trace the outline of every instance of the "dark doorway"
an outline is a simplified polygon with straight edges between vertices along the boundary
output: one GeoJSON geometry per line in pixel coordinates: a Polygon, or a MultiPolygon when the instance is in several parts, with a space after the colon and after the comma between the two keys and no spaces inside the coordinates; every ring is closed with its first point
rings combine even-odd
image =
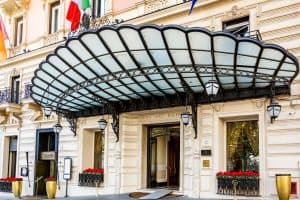
{"type": "Polygon", "coordinates": [[[153,188],[158,188],[162,187],[177,190],[179,187],[180,161],[180,128],[177,124],[175,125],[153,126],[149,127],[148,136],[148,149],[147,153],[148,157],[148,162],[147,166],[148,170],[147,181],[148,187],[153,188]]]}
{"type": "Polygon", "coordinates": [[[9,146],[8,163],[8,172],[7,177],[15,177],[16,175],[16,171],[17,155],[17,147],[18,137],[16,136],[10,136],[9,139],[9,146]]]}
{"type": "Polygon", "coordinates": [[[46,188],[44,179],[48,177],[56,177],[57,172],[58,144],[58,135],[54,133],[52,128],[50,129],[41,129],[37,130],[36,139],[36,147],[35,170],[35,176],[34,193],[38,195],[46,195],[46,188]]]}
{"type": "Polygon", "coordinates": [[[180,137],[178,136],[170,136],[170,138],[168,142],[168,183],[168,187],[175,187],[175,188],[179,186],[179,170],[180,162],[179,164],[180,150],[180,137]]]}

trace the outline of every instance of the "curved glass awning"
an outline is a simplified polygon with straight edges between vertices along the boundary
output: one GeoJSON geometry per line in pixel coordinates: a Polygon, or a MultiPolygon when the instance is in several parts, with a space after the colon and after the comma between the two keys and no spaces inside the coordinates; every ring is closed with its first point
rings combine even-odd
{"type": "Polygon", "coordinates": [[[201,28],[188,28],[176,25],[163,26],[151,25],[136,26],[131,25],[105,26],[97,30],[89,30],[68,39],[65,44],[56,48],[39,66],[32,80],[32,98],[42,106],[50,106],[56,111],[66,113],[75,113],[79,116],[86,115],[87,110],[91,111],[108,103],[119,103],[124,111],[143,109],[138,102],[145,104],[145,108],[164,107],[179,105],[185,100],[176,103],[174,99],[182,97],[187,93],[195,95],[196,103],[206,103],[212,101],[224,101],[269,95],[272,83],[274,83],[276,94],[289,93],[289,85],[298,73],[299,67],[297,59],[280,46],[272,44],[266,44],[254,39],[246,38],[237,38],[232,34],[221,32],[214,32],[201,28]],[[205,94],[205,83],[212,79],[218,81],[220,88],[219,95],[212,99],[205,94]],[[148,104],[156,100],[157,106],[148,104]],[[132,106],[132,101],[139,105],[132,106]]]}

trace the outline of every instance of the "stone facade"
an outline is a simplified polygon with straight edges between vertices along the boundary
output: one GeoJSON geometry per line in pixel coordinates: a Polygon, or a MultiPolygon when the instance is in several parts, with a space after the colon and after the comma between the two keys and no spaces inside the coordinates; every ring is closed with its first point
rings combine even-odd
{"type": "MultiPolygon", "coordinates": [[[[216,197],[216,172],[226,170],[225,157],[225,125],[227,121],[255,119],[259,121],[259,154],[261,181],[260,190],[261,196],[269,196],[275,194],[275,174],[280,172],[291,173],[294,181],[299,183],[300,175],[300,97],[300,77],[298,76],[291,86],[291,96],[280,96],[275,98],[282,106],[282,111],[278,119],[271,124],[266,109],[270,99],[262,98],[212,104],[198,105],[198,138],[194,140],[194,133],[191,124],[185,127],[180,124],[180,182],[179,191],[192,197],[216,197]],[[212,150],[212,156],[201,156],[200,152],[203,148],[212,150]],[[209,160],[210,167],[203,166],[203,160],[209,160]]],[[[92,158],[86,152],[93,138],[88,135],[98,130],[97,117],[80,118],[77,123],[78,128],[76,137],[69,129],[67,121],[62,120],[63,130],[59,137],[59,148],[58,161],[60,184],[59,197],[64,195],[65,182],[62,178],[64,156],[71,156],[73,160],[72,177],[69,186],[69,195],[95,194],[132,192],[138,189],[146,189],[147,167],[147,144],[147,126],[157,124],[180,123],[180,114],[185,110],[184,106],[175,108],[125,113],[120,114],[120,141],[116,143],[116,138],[110,125],[105,131],[104,180],[102,187],[98,189],[78,186],[78,174],[85,168],[92,158]]],[[[147,23],[162,24],[178,24],[191,27],[196,26],[205,27],[214,31],[222,31],[222,22],[249,15],[251,30],[259,30],[265,42],[278,44],[294,54],[300,60],[300,0],[275,1],[271,0],[257,0],[249,1],[210,0],[198,1],[191,15],[187,15],[191,3],[178,0],[137,0],[127,4],[117,6],[118,0],[107,0],[107,18],[111,22],[116,19],[123,20],[130,24],[143,24],[147,23]]],[[[11,86],[11,77],[19,75],[21,82],[21,98],[25,93],[25,84],[30,82],[35,70],[41,61],[59,45],[64,43],[64,37],[69,31],[69,24],[64,17],[70,1],[60,1],[60,25],[57,33],[48,35],[49,4],[54,1],[46,0],[23,1],[29,4],[17,5],[12,1],[8,0],[0,2],[9,34],[13,39],[14,31],[14,20],[16,16],[23,15],[24,19],[24,41],[22,46],[8,48],[10,58],[0,63],[0,89],[11,86]]],[[[56,122],[56,114],[46,119],[41,110],[30,98],[22,98],[20,104],[0,104],[0,177],[6,176],[7,172],[8,136],[18,136],[17,176],[19,176],[21,167],[26,166],[25,152],[29,152],[29,179],[32,185],[29,189],[27,177],[23,184],[23,195],[33,194],[32,182],[34,182],[36,129],[51,128],[56,122]]],[[[110,124],[112,120],[111,116],[106,116],[110,124]]]]}

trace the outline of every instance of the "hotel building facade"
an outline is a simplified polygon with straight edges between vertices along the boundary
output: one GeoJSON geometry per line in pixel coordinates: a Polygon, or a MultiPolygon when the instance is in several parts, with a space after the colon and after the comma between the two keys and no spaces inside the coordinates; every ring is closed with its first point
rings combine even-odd
{"type": "MultiPolygon", "coordinates": [[[[76,52],[75,41],[73,47],[70,41],[78,36],[70,34],[70,24],[65,18],[70,0],[27,0],[23,1],[5,0],[0,2],[1,13],[11,42],[7,47],[8,59],[0,62],[0,177],[21,177],[21,168],[28,168],[28,176],[23,177],[23,195],[46,194],[44,181],[34,182],[41,177],[58,176],[57,196],[64,196],[66,184],[64,177],[64,158],[72,158],[71,177],[68,190],[69,196],[128,193],[138,191],[151,191],[156,188],[169,188],[185,195],[198,198],[215,198],[223,195],[218,185],[216,174],[220,171],[254,171],[259,173],[259,186],[253,194],[264,197],[276,195],[275,173],[290,173],[298,196],[300,174],[300,83],[298,73],[298,61],[300,57],[300,0],[275,1],[271,0],[199,0],[189,16],[191,1],[179,0],[105,0],[93,1],[94,5],[88,12],[92,15],[90,26],[100,30],[101,41],[109,41],[115,33],[123,36],[123,43],[130,55],[136,56],[127,42],[126,32],[131,33],[126,24],[147,28],[147,24],[156,24],[158,28],[149,25],[149,35],[142,35],[150,50],[151,35],[155,30],[164,31],[166,26],[172,24],[170,35],[165,31],[166,37],[173,38],[174,50],[167,50],[172,53],[181,40],[176,41],[177,29],[188,34],[192,27],[200,27],[198,33],[215,32],[225,32],[238,38],[253,38],[262,46],[268,43],[279,45],[268,52],[273,60],[271,64],[290,67],[289,83],[280,89],[280,83],[266,92],[261,92],[270,84],[262,82],[262,87],[248,87],[246,92],[237,89],[238,96],[210,99],[192,103],[184,85],[179,86],[164,72],[173,89],[179,92],[183,101],[175,103],[168,99],[167,106],[155,105],[155,95],[145,106],[133,101],[126,112],[118,112],[117,117],[106,109],[92,114],[83,114],[75,119],[64,116],[60,117],[54,112],[47,118],[44,113],[38,97],[31,94],[43,89],[51,95],[41,82],[31,81],[35,77],[43,77],[39,73],[43,68],[43,63],[48,55],[58,55],[59,51],[54,50],[60,46],[66,46],[76,52]],[[79,175],[87,168],[104,168],[103,180],[98,187],[89,187],[80,183],[79,175]],[[270,102],[270,97],[282,107],[278,118],[271,121],[267,109],[270,102]],[[113,31],[109,37],[101,27],[124,27],[124,32],[113,31]],[[194,115],[188,124],[184,125],[181,119],[181,114],[186,111],[194,115]],[[109,122],[106,128],[102,133],[97,121],[102,117],[109,122]],[[60,134],[55,134],[52,127],[57,123],[58,117],[63,128],[60,134]],[[118,126],[111,126],[117,118],[118,126]],[[154,103],[147,107],[149,102],[154,103]]],[[[52,78],[57,76],[54,71],[63,71],[63,65],[51,66],[55,69],[51,75],[50,58],[44,67],[52,78]]],[[[120,41],[112,40],[106,45],[112,56],[114,51],[112,46],[120,41]]],[[[264,56],[255,55],[255,67],[262,65],[258,60],[264,56]]],[[[148,53],[159,64],[160,58],[156,58],[152,48],[148,53]]],[[[247,60],[235,55],[235,64],[247,60]]],[[[220,43],[230,46],[231,36],[220,43]]],[[[193,91],[197,91],[197,84],[193,87],[192,79],[188,84],[193,91]]],[[[279,76],[281,72],[279,67],[271,74],[279,76]]],[[[181,60],[173,56],[173,65],[181,60]]],[[[121,58],[116,55],[115,60],[119,59],[118,64],[123,64],[121,58]]],[[[165,42],[171,48],[171,41],[167,38],[165,42]]],[[[78,69],[83,78],[86,71],[78,69]]],[[[226,94],[226,83],[221,87],[226,94]]],[[[66,64],[72,58],[64,57],[66,64]]],[[[108,95],[115,94],[107,88],[108,95]]],[[[61,104],[69,105],[66,101],[62,100],[61,104]]],[[[191,48],[196,44],[192,43],[187,45],[191,48]]],[[[213,62],[219,62],[216,55],[213,62]]],[[[188,80],[188,76],[184,76],[183,80],[188,80]]],[[[147,59],[140,65],[147,64],[147,59]]],[[[235,81],[228,81],[228,86],[235,81]]],[[[234,73],[236,80],[240,78],[234,73]]],[[[138,90],[132,89],[139,95],[138,90]]],[[[132,43],[136,42],[132,36],[132,43]]],[[[168,92],[162,89],[161,93],[168,92]]],[[[73,98],[72,103],[77,104],[73,98]]],[[[155,44],[160,42],[153,40],[155,44]]]]}

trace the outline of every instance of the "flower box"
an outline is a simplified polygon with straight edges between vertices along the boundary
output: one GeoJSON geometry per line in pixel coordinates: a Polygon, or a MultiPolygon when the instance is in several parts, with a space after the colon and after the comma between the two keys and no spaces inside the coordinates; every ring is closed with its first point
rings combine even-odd
{"type": "Polygon", "coordinates": [[[81,186],[95,187],[99,187],[101,182],[103,182],[104,178],[103,176],[104,170],[100,168],[87,168],[89,169],[85,169],[82,173],[79,174],[79,181],[78,185],[81,186]]]}
{"type": "Polygon", "coordinates": [[[11,193],[12,191],[12,182],[11,182],[0,180],[0,192],[7,192],[11,193]]]}
{"type": "Polygon", "coordinates": [[[7,192],[11,193],[12,191],[12,182],[15,181],[22,181],[22,178],[8,177],[6,178],[0,178],[0,192],[7,192]]]}
{"type": "Polygon", "coordinates": [[[249,196],[259,196],[259,174],[256,172],[244,171],[246,172],[218,172],[217,175],[217,181],[218,187],[217,192],[218,194],[227,195],[249,196]]]}

